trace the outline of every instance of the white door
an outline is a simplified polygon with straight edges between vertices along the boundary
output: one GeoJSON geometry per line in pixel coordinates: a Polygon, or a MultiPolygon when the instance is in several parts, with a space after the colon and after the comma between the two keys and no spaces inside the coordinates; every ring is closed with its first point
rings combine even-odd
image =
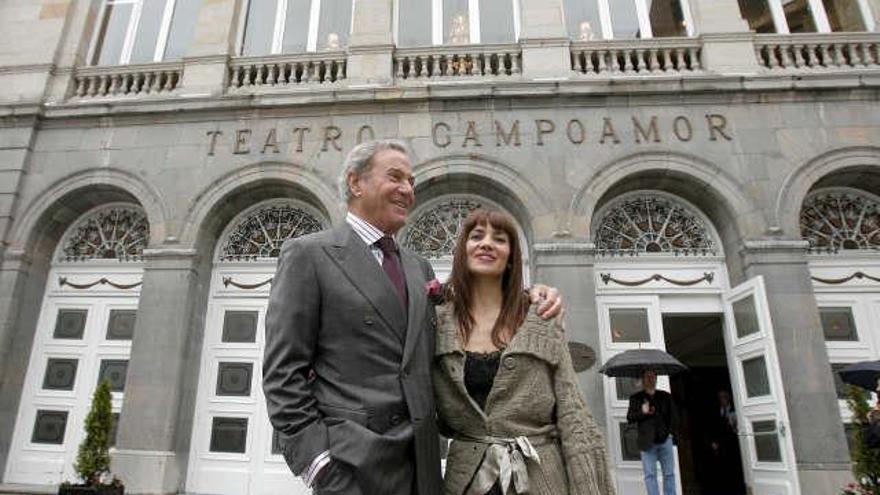
{"type": "Polygon", "coordinates": [[[135,268],[130,270],[122,269],[106,277],[121,288],[92,283],[108,272],[51,271],[48,278],[46,294],[38,321],[14,432],[4,480],[9,483],[52,485],[65,481],[79,482],[73,469],[79,444],[84,437],[84,421],[90,407],[92,395],[99,381],[105,379],[111,382],[114,429],[121,409],[133,331],[136,317],[141,269],[135,268]]]}
{"type": "Polygon", "coordinates": [[[253,263],[236,265],[227,263],[214,271],[205,325],[205,331],[186,491],[193,493],[228,495],[304,495],[310,493],[300,479],[293,476],[280,453],[274,431],[268,420],[261,384],[264,337],[264,321],[270,286],[268,282],[274,275],[275,264],[253,263]]]}
{"type": "Polygon", "coordinates": [[[800,493],[795,466],[794,450],[789,427],[789,422],[763,277],[758,276],[730,290],[725,296],[725,340],[735,400],[738,407],[738,428],[745,476],[753,495],[796,495],[800,493]]]}
{"type": "MultiPolygon", "coordinates": [[[[635,295],[631,296],[598,296],[597,301],[599,312],[600,341],[602,346],[601,356],[604,362],[619,353],[629,349],[650,348],[665,350],[665,344],[659,295],[635,295]]],[[[638,379],[605,377],[605,398],[608,433],[607,437],[608,447],[616,475],[617,491],[620,495],[640,495],[646,493],[640,456],[636,441],[637,435],[636,427],[627,423],[628,396],[642,389],[638,379]]],[[[658,376],[657,389],[670,391],[668,376],[658,376]]],[[[676,492],[681,495],[681,482],[678,465],[678,454],[676,448],[676,492]]],[[[663,480],[659,480],[661,489],[663,480]]]]}

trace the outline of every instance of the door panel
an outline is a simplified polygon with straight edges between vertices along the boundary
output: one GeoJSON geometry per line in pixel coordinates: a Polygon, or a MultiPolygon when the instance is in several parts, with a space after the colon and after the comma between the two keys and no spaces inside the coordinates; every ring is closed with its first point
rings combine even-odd
{"type": "Polygon", "coordinates": [[[738,409],[738,428],[745,475],[754,495],[793,495],[800,493],[796,474],[793,444],[788,428],[789,422],[763,278],[758,276],[730,290],[725,296],[725,341],[731,373],[731,380],[738,409]]]}

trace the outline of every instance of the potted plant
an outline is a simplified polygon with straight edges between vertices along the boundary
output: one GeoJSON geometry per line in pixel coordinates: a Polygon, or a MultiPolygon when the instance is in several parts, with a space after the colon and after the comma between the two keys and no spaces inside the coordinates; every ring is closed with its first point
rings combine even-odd
{"type": "Polygon", "coordinates": [[[852,413],[852,420],[856,427],[853,431],[851,454],[852,462],[852,471],[855,479],[855,483],[850,483],[841,490],[841,495],[880,495],[880,449],[870,447],[866,441],[870,422],[871,409],[868,392],[858,386],[846,385],[847,402],[852,413]]]}
{"type": "Polygon", "coordinates": [[[110,459],[109,455],[110,437],[112,426],[112,414],[110,385],[109,381],[103,380],[97,387],[94,393],[90,410],[85,421],[85,428],[86,436],[80,444],[76,462],[74,468],[81,480],[82,484],[62,483],[59,488],[58,495],[123,495],[124,487],[119,479],[109,476],[110,459]]]}

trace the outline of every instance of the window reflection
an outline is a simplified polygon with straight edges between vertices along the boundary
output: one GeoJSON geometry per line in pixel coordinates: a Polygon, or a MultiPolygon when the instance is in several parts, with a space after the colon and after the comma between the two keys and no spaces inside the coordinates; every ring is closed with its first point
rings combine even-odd
{"type": "Polygon", "coordinates": [[[444,0],[443,5],[444,27],[444,43],[457,45],[470,43],[470,32],[468,4],[468,0],[444,0]]]}
{"type": "Polygon", "coordinates": [[[783,8],[790,33],[805,33],[817,31],[812,12],[808,0],[783,0],[783,8]]]}
{"type": "Polygon", "coordinates": [[[403,47],[416,46],[426,46],[432,44],[432,5],[430,1],[420,0],[399,0],[398,9],[398,34],[397,41],[398,45],[403,47]]]}
{"type": "Polygon", "coordinates": [[[633,39],[642,37],[639,24],[638,14],[633,0],[617,0],[609,3],[612,23],[612,31],[615,39],[633,39]]]}
{"type": "Polygon", "coordinates": [[[276,5],[274,0],[250,0],[245,25],[244,40],[242,48],[242,54],[247,56],[271,53],[276,5]]]}
{"type": "Polygon", "coordinates": [[[853,0],[823,0],[823,4],[830,24],[831,30],[835,32],[844,31],[866,31],[866,26],[857,2],[853,0]]]}
{"type": "Polygon", "coordinates": [[[649,2],[650,21],[652,29],[652,33],[654,37],[682,37],[687,36],[687,27],[681,6],[680,0],[655,0],[649,2]]]}
{"type": "Polygon", "coordinates": [[[515,41],[514,27],[513,22],[513,7],[510,0],[480,0],[479,4],[480,12],[480,43],[507,43],[515,41]]]}
{"type": "Polygon", "coordinates": [[[119,63],[125,38],[134,4],[124,4],[108,3],[105,8],[104,15],[98,29],[93,60],[92,63],[98,65],[115,65],[119,63]]]}
{"type": "Polygon", "coordinates": [[[319,28],[317,46],[317,51],[335,51],[347,46],[348,42],[352,12],[352,0],[321,0],[321,6],[319,28]]]}
{"type": "Polygon", "coordinates": [[[768,0],[739,0],[739,5],[742,16],[748,23],[751,30],[757,33],[775,33],[776,30],[770,9],[768,4],[768,0]]]}
{"type": "Polygon", "coordinates": [[[311,5],[311,0],[288,0],[283,39],[282,40],[282,53],[292,53],[303,52],[307,50],[307,46],[311,5]]]}
{"type": "Polygon", "coordinates": [[[570,37],[577,41],[590,41],[596,39],[602,39],[601,21],[598,4],[596,0],[563,0],[567,29],[570,37]]]}

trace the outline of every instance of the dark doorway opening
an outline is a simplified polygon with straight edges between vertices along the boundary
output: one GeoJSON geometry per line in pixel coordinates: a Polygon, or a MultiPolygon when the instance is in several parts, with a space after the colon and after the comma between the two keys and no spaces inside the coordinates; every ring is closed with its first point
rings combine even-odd
{"type": "MultiPolygon", "coordinates": [[[[680,472],[683,495],[742,495],[746,494],[734,413],[720,404],[724,399],[718,396],[726,393],[730,398],[731,387],[723,333],[723,316],[719,314],[663,314],[663,326],[667,351],[689,367],[689,371],[670,378],[671,392],[679,408],[680,426],[678,447],[680,472]],[[727,415],[722,414],[722,410],[728,411],[727,415]]],[[[734,410],[737,406],[730,401],[734,410]]]]}

